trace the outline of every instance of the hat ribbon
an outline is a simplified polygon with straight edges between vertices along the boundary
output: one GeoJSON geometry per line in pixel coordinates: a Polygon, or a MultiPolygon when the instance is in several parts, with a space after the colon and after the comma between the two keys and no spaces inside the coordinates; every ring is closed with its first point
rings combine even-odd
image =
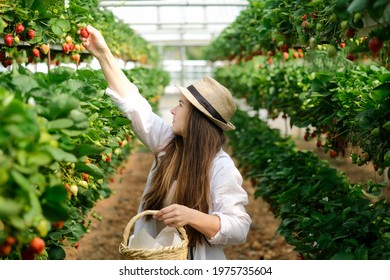
{"type": "Polygon", "coordinates": [[[227,123],[224,119],[215,109],[199,92],[193,85],[191,85],[187,87],[187,88],[199,103],[216,119],[226,124],[228,124],[227,123]]]}

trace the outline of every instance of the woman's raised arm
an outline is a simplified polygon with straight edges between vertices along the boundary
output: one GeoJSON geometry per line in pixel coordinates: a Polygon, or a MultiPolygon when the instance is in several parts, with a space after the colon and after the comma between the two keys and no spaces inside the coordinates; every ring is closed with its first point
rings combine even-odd
{"type": "Polygon", "coordinates": [[[86,28],[89,35],[87,38],[80,36],[83,45],[99,62],[106,79],[108,83],[108,87],[117,93],[119,96],[124,97],[131,92],[135,85],[129,81],[117,63],[117,62],[106,43],[104,38],[100,32],[89,24],[86,28]]]}

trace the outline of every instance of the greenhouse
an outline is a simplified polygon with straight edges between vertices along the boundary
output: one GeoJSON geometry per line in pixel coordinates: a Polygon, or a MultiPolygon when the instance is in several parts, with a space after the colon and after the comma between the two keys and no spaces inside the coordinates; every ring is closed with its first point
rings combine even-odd
{"type": "MultiPolygon", "coordinates": [[[[386,0],[231,0],[67,1],[0,1],[0,264],[5,260],[208,260],[390,260],[390,1],[386,0]],[[176,243],[166,244],[166,229],[176,243]]],[[[271,275],[271,268],[257,267],[251,275],[271,275]]],[[[214,269],[214,275],[221,275],[226,270],[214,269]]]]}

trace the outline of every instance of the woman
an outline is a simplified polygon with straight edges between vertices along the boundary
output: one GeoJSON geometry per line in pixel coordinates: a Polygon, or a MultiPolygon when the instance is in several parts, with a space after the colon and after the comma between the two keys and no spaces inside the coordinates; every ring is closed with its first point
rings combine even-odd
{"type": "Polygon", "coordinates": [[[139,139],[155,154],[156,160],[150,172],[138,211],[154,209],[160,211],[152,217],[138,220],[134,227],[134,234],[145,228],[150,235],[155,237],[164,226],[177,227],[184,226],[189,238],[189,259],[225,259],[222,245],[228,244],[243,243],[246,239],[251,220],[244,207],[248,202],[247,193],[241,188],[242,178],[229,155],[221,149],[225,141],[224,130],[231,130],[235,128],[229,121],[236,108],[228,90],[212,78],[207,77],[186,88],[177,86],[181,93],[178,105],[171,110],[173,117],[172,126],[165,124],[161,118],[152,112],[151,106],[139,93],[137,87],[129,81],[117,64],[101,33],[91,26],[86,26],[89,33],[88,38],[80,37],[84,46],[99,62],[108,83],[106,92],[132,122],[132,129],[139,139]]]}

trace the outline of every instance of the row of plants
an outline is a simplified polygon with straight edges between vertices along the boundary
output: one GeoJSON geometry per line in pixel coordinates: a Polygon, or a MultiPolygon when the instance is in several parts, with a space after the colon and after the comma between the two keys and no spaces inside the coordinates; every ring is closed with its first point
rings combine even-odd
{"type": "Polygon", "coordinates": [[[384,185],[371,182],[359,184],[350,184],[345,174],[330,167],[327,161],[320,160],[315,154],[309,151],[299,151],[290,137],[282,137],[279,130],[269,128],[266,122],[262,121],[257,113],[252,116],[248,116],[248,111],[242,111],[238,110],[232,119],[237,129],[229,133],[229,144],[232,148],[232,152],[244,174],[251,180],[255,189],[255,198],[261,197],[268,202],[275,216],[282,219],[278,231],[288,243],[294,246],[302,259],[390,259],[390,233],[389,229],[390,219],[390,206],[381,196],[381,191],[384,185]]]}
{"type": "MultiPolygon", "coordinates": [[[[108,184],[114,180],[113,176],[124,166],[125,161],[135,146],[134,136],[128,119],[124,117],[115,105],[104,92],[107,84],[101,71],[86,68],[75,71],[66,67],[57,67],[46,73],[34,73],[19,65],[1,76],[0,83],[0,259],[65,259],[65,246],[78,246],[78,241],[89,229],[90,221],[87,214],[99,219],[98,213],[91,213],[92,208],[97,202],[110,196],[111,192],[108,184]]],[[[141,68],[125,71],[132,81],[139,86],[141,93],[152,103],[158,102],[158,98],[169,81],[167,74],[161,70],[141,68]]]]}
{"type": "Polygon", "coordinates": [[[20,0],[16,1],[7,1],[0,3],[0,37],[4,43],[0,43],[0,61],[5,68],[11,65],[13,61],[19,63],[31,63],[45,61],[50,65],[70,60],[77,64],[83,60],[87,60],[91,58],[84,49],[79,38],[85,32],[83,28],[89,23],[101,31],[114,55],[126,61],[136,61],[144,64],[157,65],[159,58],[157,48],[149,43],[126,24],[115,17],[112,11],[99,7],[99,1],[95,0],[82,1],[78,0],[65,1],[61,0],[55,0],[45,1],[41,0],[25,1],[20,0]],[[77,33],[81,30],[81,34],[77,33]]]}
{"type": "Polygon", "coordinates": [[[310,1],[294,0],[250,0],[247,8],[243,10],[233,23],[226,28],[207,48],[206,55],[209,60],[250,60],[253,56],[262,55],[272,56],[276,53],[288,52],[290,48],[300,48],[305,51],[314,49],[319,45],[327,44],[328,48],[328,53],[331,58],[346,45],[350,47],[349,57],[363,56],[368,55],[372,58],[379,60],[387,69],[390,65],[390,58],[389,53],[390,43],[390,8],[388,0],[376,0],[372,1],[360,0],[314,0],[310,1]]]}
{"type": "Polygon", "coordinates": [[[339,155],[351,155],[354,163],[361,165],[372,163],[376,171],[381,175],[390,164],[390,72],[383,67],[373,65],[356,64],[349,61],[340,54],[339,60],[328,61],[326,51],[315,51],[316,62],[299,59],[280,59],[278,63],[268,64],[265,57],[258,57],[248,62],[218,68],[215,73],[216,78],[224,84],[228,85],[233,93],[238,98],[244,98],[247,103],[256,110],[263,108],[268,109],[268,117],[273,118],[280,116],[289,119],[291,126],[306,128],[304,139],[309,141],[315,138],[317,147],[321,148],[332,157],[339,155]],[[357,146],[361,149],[346,149],[357,146]],[[337,71],[329,71],[338,67],[337,71]]]}

